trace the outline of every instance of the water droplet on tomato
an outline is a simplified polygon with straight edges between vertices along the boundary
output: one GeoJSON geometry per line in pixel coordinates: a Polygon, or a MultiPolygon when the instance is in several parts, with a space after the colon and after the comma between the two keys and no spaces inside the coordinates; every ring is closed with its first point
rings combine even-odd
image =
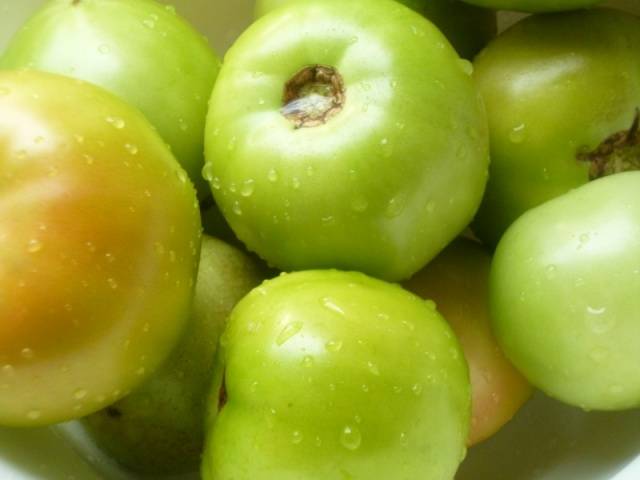
{"type": "Polygon", "coordinates": [[[276,345],[281,346],[302,330],[303,326],[303,322],[299,321],[295,321],[286,325],[281,331],[276,339],[276,345]]]}
{"type": "Polygon", "coordinates": [[[354,451],[358,449],[361,445],[362,439],[361,434],[359,430],[356,426],[347,424],[342,430],[340,436],[340,444],[345,448],[349,450],[354,451]]]}

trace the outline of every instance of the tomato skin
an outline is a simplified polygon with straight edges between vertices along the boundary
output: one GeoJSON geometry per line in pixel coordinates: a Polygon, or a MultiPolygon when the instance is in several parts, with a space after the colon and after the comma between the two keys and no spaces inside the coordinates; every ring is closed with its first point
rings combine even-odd
{"type": "Polygon", "coordinates": [[[181,332],[188,315],[196,269],[201,226],[195,192],[184,171],[142,115],[103,90],[80,81],[34,71],[0,72],[0,392],[0,425],[27,426],[50,424],[87,414],[112,403],[149,376],[167,356],[181,332]]]}
{"type": "Polygon", "coordinates": [[[420,15],[394,2],[381,0],[371,4],[314,0],[276,11],[254,23],[228,52],[212,95],[206,133],[207,174],[216,202],[237,236],[253,251],[281,270],[336,267],[357,270],[392,281],[409,277],[453,239],[471,220],[484,191],[488,158],[487,132],[482,102],[472,82],[468,62],[460,60],[441,33],[420,15]],[[283,89],[293,74],[310,65],[333,66],[342,77],[346,94],[343,109],[321,126],[298,128],[282,115],[283,89]],[[380,24],[380,17],[390,18],[390,23],[380,24]]]}
{"type": "Polygon", "coordinates": [[[511,226],[499,244],[494,258],[490,279],[492,321],[495,335],[509,358],[531,383],[557,399],[585,409],[613,410],[637,407],[640,403],[640,378],[637,374],[640,356],[640,204],[638,193],[640,186],[640,172],[626,172],[596,180],[527,212],[511,226]]]}
{"type": "Polygon", "coordinates": [[[201,198],[210,194],[201,173],[203,162],[203,132],[209,96],[219,69],[219,60],[206,41],[195,29],[168,7],[147,0],[83,0],[76,2],[65,0],[54,0],[48,2],[32,16],[11,41],[0,59],[0,69],[33,68],[85,80],[103,87],[142,111],[168,144],[195,184],[201,198]]]}
{"type": "Polygon", "coordinates": [[[462,347],[469,366],[472,391],[472,419],[468,445],[472,446],[490,437],[512,418],[531,395],[532,387],[505,357],[494,338],[490,325],[488,284],[491,256],[477,242],[466,239],[457,239],[423,269],[403,284],[405,288],[436,303],[438,310],[452,327],[462,347]]]}
{"type": "Polygon", "coordinates": [[[165,364],[146,382],[125,398],[101,411],[82,419],[82,424],[96,444],[121,465],[132,471],[149,474],[166,475],[199,471],[204,439],[204,424],[206,399],[210,386],[218,341],[228,317],[235,304],[265,278],[260,266],[241,251],[219,240],[204,235],[193,305],[189,321],[181,340],[165,364]]]}
{"type": "Polygon", "coordinates": [[[581,152],[594,150],[612,134],[631,128],[640,101],[640,20],[631,14],[609,9],[594,10],[528,17],[496,38],[476,59],[474,75],[485,102],[490,123],[491,149],[490,175],[485,197],[473,225],[474,232],[488,245],[495,246],[507,227],[520,215],[531,208],[589,181],[589,163],[578,158],[581,152]]]}
{"type": "MultiPolygon", "coordinates": [[[[497,31],[497,21],[495,12],[487,9],[478,8],[459,1],[445,0],[396,0],[418,12],[434,23],[445,35],[450,41],[456,50],[462,57],[470,59],[487,44],[489,40],[495,36],[497,31]]],[[[255,17],[258,18],[277,8],[298,2],[302,2],[307,0],[256,0],[255,5],[255,17]]]]}
{"type": "Polygon", "coordinates": [[[394,285],[358,273],[327,270],[286,273],[255,288],[234,308],[218,350],[220,356],[209,405],[211,416],[202,472],[204,480],[326,480],[390,478],[399,479],[451,480],[464,454],[470,414],[470,391],[467,367],[456,338],[433,305],[394,285]]]}
{"type": "Polygon", "coordinates": [[[533,13],[554,12],[581,9],[581,8],[590,7],[603,2],[603,0],[462,0],[467,3],[478,6],[488,8],[499,10],[512,10],[533,13]]]}

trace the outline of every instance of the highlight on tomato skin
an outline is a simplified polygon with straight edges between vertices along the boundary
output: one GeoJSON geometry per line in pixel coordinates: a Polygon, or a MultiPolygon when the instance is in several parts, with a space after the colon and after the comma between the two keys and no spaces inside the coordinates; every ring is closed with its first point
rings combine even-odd
{"type": "Polygon", "coordinates": [[[495,38],[474,60],[474,78],[484,100],[489,120],[491,159],[486,193],[471,227],[484,244],[495,247],[507,228],[526,211],[584,184],[608,169],[598,164],[609,163],[619,170],[638,169],[637,151],[640,138],[634,132],[640,101],[640,17],[624,11],[600,7],[587,10],[528,16],[495,38]],[[632,137],[628,142],[619,140],[628,135],[632,137]]]}
{"type": "Polygon", "coordinates": [[[163,362],[178,339],[188,317],[197,265],[201,227],[195,191],[184,172],[153,128],[141,114],[102,89],[77,80],[33,71],[2,71],[0,81],[0,426],[41,426],[89,414],[114,402],[148,377],[163,362]]]}
{"type": "Polygon", "coordinates": [[[435,302],[438,310],[450,324],[459,339],[469,366],[472,390],[472,421],[468,444],[472,446],[490,437],[512,418],[531,395],[532,387],[503,354],[491,331],[488,282],[491,262],[491,256],[475,241],[461,238],[455,241],[421,271],[403,284],[406,288],[424,298],[435,302]]]}
{"type": "Polygon", "coordinates": [[[11,40],[4,51],[0,51],[0,69],[30,68],[77,78],[99,85],[141,111],[169,145],[176,158],[183,167],[196,187],[201,199],[211,195],[208,186],[202,177],[204,129],[208,97],[215,82],[220,65],[219,59],[206,40],[194,27],[178,15],[174,7],[146,0],[48,0],[33,14],[11,40]]]}

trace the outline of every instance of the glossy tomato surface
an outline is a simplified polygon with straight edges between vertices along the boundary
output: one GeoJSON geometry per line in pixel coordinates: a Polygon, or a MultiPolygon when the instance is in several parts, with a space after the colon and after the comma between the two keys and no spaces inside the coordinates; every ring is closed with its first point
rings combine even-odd
{"type": "Polygon", "coordinates": [[[432,305],[401,288],[354,272],[308,271],[283,275],[255,289],[235,307],[220,343],[220,358],[209,406],[211,412],[207,450],[204,457],[203,476],[205,480],[331,480],[377,478],[451,480],[464,455],[470,416],[470,390],[467,366],[455,336],[432,305]]]}
{"type": "Polygon", "coordinates": [[[427,20],[403,5],[385,0],[370,3],[315,0],[279,9],[255,22],[229,50],[213,93],[207,125],[205,177],[209,179],[218,206],[239,238],[252,250],[283,271],[327,267],[357,270],[394,281],[410,276],[449,243],[471,220],[483,194],[488,163],[488,135],[483,105],[471,79],[470,62],[460,59],[443,35],[427,20]]]}
{"type": "Polygon", "coordinates": [[[601,155],[612,144],[628,144],[618,149],[618,157],[638,156],[630,148],[639,141],[632,134],[628,141],[620,142],[622,136],[631,131],[640,103],[640,19],[631,14],[611,9],[595,9],[586,11],[530,16],[500,35],[476,58],[474,75],[485,102],[490,124],[491,148],[490,176],[485,197],[473,226],[479,237],[490,245],[495,245],[508,226],[526,210],[588,182],[593,163],[601,159],[615,163],[615,155],[601,155]]]}
{"type": "Polygon", "coordinates": [[[509,358],[533,384],[552,396],[567,403],[587,409],[615,410],[640,406],[640,377],[636,374],[640,360],[640,217],[640,172],[626,172],[597,180],[527,212],[510,227],[498,246],[491,272],[491,308],[494,331],[509,358]]]}
{"type": "Polygon", "coordinates": [[[188,316],[196,270],[200,236],[200,225],[195,192],[183,170],[142,115],[103,90],[83,82],[49,74],[26,72],[0,72],[0,425],[31,426],[53,423],[94,412],[118,399],[149,376],[167,356],[179,336],[188,316]]]}

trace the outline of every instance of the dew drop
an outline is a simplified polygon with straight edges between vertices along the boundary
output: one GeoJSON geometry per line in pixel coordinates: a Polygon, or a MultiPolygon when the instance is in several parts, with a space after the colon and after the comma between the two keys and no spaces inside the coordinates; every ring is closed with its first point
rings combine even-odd
{"type": "Polygon", "coordinates": [[[74,394],[74,399],[79,400],[85,399],[88,394],[88,392],[87,391],[83,389],[78,389],[74,394]]]}
{"type": "Polygon", "coordinates": [[[211,183],[214,177],[213,172],[214,167],[212,163],[208,162],[206,162],[202,169],[202,175],[205,180],[211,183]]]}
{"type": "Polygon", "coordinates": [[[345,312],[344,311],[334,300],[329,297],[323,297],[321,300],[321,305],[326,309],[338,314],[338,315],[345,316],[345,312]]]}
{"type": "Polygon", "coordinates": [[[435,202],[432,200],[431,200],[427,202],[425,209],[427,213],[433,213],[433,212],[435,209],[435,202]]]}
{"type": "Polygon", "coordinates": [[[579,236],[579,242],[581,247],[587,244],[590,240],[590,236],[588,233],[584,233],[579,236]]]}
{"type": "Polygon", "coordinates": [[[424,303],[427,308],[433,311],[434,311],[437,309],[437,305],[435,301],[429,299],[425,299],[427,300],[424,300],[424,303]]]}
{"type": "Polygon", "coordinates": [[[351,203],[351,207],[353,211],[360,213],[365,212],[367,209],[369,204],[365,197],[356,197],[351,203]]]}
{"type": "Polygon", "coordinates": [[[39,419],[42,415],[41,411],[37,410],[32,410],[27,413],[27,418],[34,421],[39,419]]]}
{"type": "Polygon", "coordinates": [[[324,227],[327,227],[335,224],[335,217],[334,217],[331,215],[329,215],[321,218],[321,222],[324,227]]]}
{"type": "Polygon", "coordinates": [[[221,181],[219,177],[215,176],[211,179],[211,185],[214,190],[220,190],[221,186],[221,181]]]}
{"type": "Polygon", "coordinates": [[[367,364],[367,369],[368,367],[369,372],[376,376],[379,376],[380,374],[379,367],[373,362],[369,361],[367,364]]]}
{"type": "Polygon", "coordinates": [[[33,359],[34,357],[34,353],[32,349],[30,348],[24,348],[21,350],[21,354],[22,358],[27,359],[33,359]]]}
{"type": "Polygon", "coordinates": [[[423,390],[423,386],[421,384],[417,383],[411,387],[411,389],[414,395],[419,396],[421,395],[423,390]]]}
{"type": "Polygon", "coordinates": [[[396,217],[400,215],[404,209],[406,200],[403,195],[399,195],[390,199],[385,210],[385,215],[390,218],[396,217]]]}
{"type": "Polygon", "coordinates": [[[513,128],[509,134],[509,140],[513,143],[517,144],[523,142],[525,138],[525,130],[526,128],[524,124],[520,124],[513,128]]]}
{"type": "Polygon", "coordinates": [[[303,440],[303,435],[299,430],[298,432],[297,430],[292,433],[292,443],[298,445],[296,444],[300,444],[303,440]]]}
{"type": "Polygon", "coordinates": [[[102,54],[106,54],[110,53],[110,48],[108,45],[104,44],[103,44],[98,47],[98,52],[102,54]]]}
{"type": "Polygon", "coordinates": [[[42,250],[43,246],[41,241],[37,239],[31,239],[28,243],[27,247],[27,251],[30,253],[36,253],[42,250]]]}
{"type": "Polygon", "coordinates": [[[307,355],[306,357],[305,355],[302,362],[305,367],[309,367],[313,366],[314,362],[313,357],[307,355]]]}
{"type": "Polygon", "coordinates": [[[469,61],[465,59],[459,59],[458,64],[463,73],[469,76],[473,74],[474,69],[473,64],[469,61]]]}
{"type": "Polygon", "coordinates": [[[108,116],[105,120],[110,124],[114,126],[117,129],[123,129],[126,125],[125,121],[121,118],[112,116],[108,116]]]}
{"type": "Polygon", "coordinates": [[[298,190],[300,187],[301,183],[299,179],[300,178],[294,177],[292,179],[292,185],[293,189],[298,190]]]}
{"type": "Polygon", "coordinates": [[[278,181],[278,175],[277,171],[273,168],[271,168],[268,173],[267,176],[269,182],[274,183],[278,181]]]}
{"type": "Polygon", "coordinates": [[[115,279],[111,278],[109,278],[108,277],[107,282],[110,287],[110,288],[114,290],[118,288],[118,285],[115,279]]]}
{"type": "Polygon", "coordinates": [[[343,345],[343,342],[339,340],[329,340],[325,345],[326,349],[331,352],[338,352],[342,349],[343,345]]]}
{"type": "Polygon", "coordinates": [[[557,272],[557,268],[555,265],[551,264],[547,266],[546,265],[545,271],[547,278],[551,279],[554,278],[557,272]]]}
{"type": "Polygon", "coordinates": [[[1,371],[3,375],[8,376],[12,375],[14,372],[14,368],[12,365],[6,364],[5,366],[4,364],[0,370],[1,371]]]}
{"type": "Polygon", "coordinates": [[[188,177],[185,171],[181,168],[179,168],[179,169],[175,171],[176,176],[181,183],[186,183],[188,179],[188,177]]]}
{"type": "Polygon", "coordinates": [[[246,197],[250,197],[254,192],[255,187],[255,183],[253,179],[248,179],[243,182],[240,192],[241,196],[246,197]]]}
{"type": "Polygon", "coordinates": [[[606,307],[599,307],[587,306],[587,312],[591,315],[599,316],[600,315],[604,314],[606,311],[606,307]]]}
{"type": "Polygon", "coordinates": [[[142,21],[143,25],[151,29],[155,28],[155,22],[153,19],[149,18],[142,21]]]}
{"type": "Polygon", "coordinates": [[[361,445],[362,438],[359,430],[356,426],[350,425],[346,425],[342,430],[340,436],[340,444],[345,448],[349,450],[354,451],[358,449],[361,445]]]}
{"type": "Polygon", "coordinates": [[[276,344],[281,347],[284,344],[294,336],[300,332],[303,327],[303,322],[299,321],[295,321],[286,325],[281,331],[276,339],[276,344]]]}
{"type": "Polygon", "coordinates": [[[138,148],[135,144],[127,143],[125,144],[125,148],[129,154],[134,155],[134,156],[138,154],[139,150],[138,148]]]}

